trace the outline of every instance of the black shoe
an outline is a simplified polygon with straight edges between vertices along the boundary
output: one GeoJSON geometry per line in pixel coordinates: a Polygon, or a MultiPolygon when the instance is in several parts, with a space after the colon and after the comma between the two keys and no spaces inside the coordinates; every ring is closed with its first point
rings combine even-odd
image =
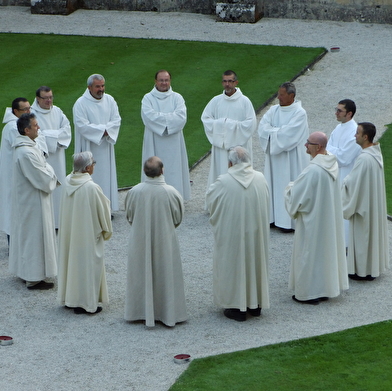
{"type": "Polygon", "coordinates": [[[97,307],[97,310],[94,312],[88,312],[83,308],[79,307],[75,307],[77,308],[74,308],[74,313],[77,314],[87,314],[91,315],[96,314],[102,311],[102,307],[97,307]]]}
{"type": "Polygon", "coordinates": [[[294,294],[292,297],[292,299],[295,301],[299,303],[303,304],[318,305],[319,303],[319,299],[302,300],[297,299],[294,294]]]}
{"type": "Polygon", "coordinates": [[[32,286],[26,287],[30,290],[46,290],[51,289],[54,287],[54,283],[50,282],[40,281],[40,282],[32,286]]]}
{"type": "Polygon", "coordinates": [[[256,317],[260,316],[261,312],[261,308],[260,307],[253,309],[247,308],[247,312],[252,316],[256,317]]]}
{"type": "Polygon", "coordinates": [[[358,276],[357,274],[349,274],[348,277],[353,280],[360,281],[372,281],[376,278],[369,275],[368,275],[365,277],[358,276]]]}
{"type": "Polygon", "coordinates": [[[227,318],[235,320],[241,322],[246,320],[246,311],[241,311],[238,309],[225,309],[224,312],[224,314],[227,318]]]}
{"type": "Polygon", "coordinates": [[[279,228],[279,230],[283,233],[294,233],[295,231],[295,230],[290,228],[290,229],[283,228],[279,228]]]}
{"type": "Polygon", "coordinates": [[[275,225],[275,223],[270,223],[270,228],[277,228],[275,225]]]}
{"type": "Polygon", "coordinates": [[[319,297],[318,300],[321,301],[327,301],[330,299],[327,297],[319,297]]]}

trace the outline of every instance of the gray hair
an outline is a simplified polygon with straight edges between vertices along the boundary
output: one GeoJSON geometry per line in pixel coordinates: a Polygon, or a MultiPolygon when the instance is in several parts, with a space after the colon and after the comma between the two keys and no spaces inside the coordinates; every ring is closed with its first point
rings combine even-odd
{"type": "Polygon", "coordinates": [[[89,151],[85,151],[83,152],[77,153],[73,155],[73,173],[78,173],[76,172],[82,173],[86,172],[86,168],[91,165],[93,164],[93,154],[89,151]]]}
{"type": "Polygon", "coordinates": [[[284,88],[288,94],[294,94],[295,97],[296,95],[296,88],[294,84],[295,83],[290,82],[286,82],[282,84],[281,83],[280,88],[284,88]]]}
{"type": "Polygon", "coordinates": [[[100,74],[93,74],[89,76],[87,80],[87,85],[90,86],[92,85],[94,80],[98,80],[100,81],[105,80],[103,76],[100,74]]]}
{"type": "Polygon", "coordinates": [[[251,159],[250,160],[250,155],[246,149],[240,146],[238,146],[230,148],[228,155],[229,162],[233,165],[235,165],[241,163],[249,163],[251,159]]]}

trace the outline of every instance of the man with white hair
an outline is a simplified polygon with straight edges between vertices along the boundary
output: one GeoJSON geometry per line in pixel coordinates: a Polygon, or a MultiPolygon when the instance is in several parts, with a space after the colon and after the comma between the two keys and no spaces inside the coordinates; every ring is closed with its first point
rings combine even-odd
{"type": "Polygon", "coordinates": [[[119,207],[118,202],[118,192],[115,155],[114,146],[117,140],[121,123],[121,118],[119,114],[118,107],[113,97],[105,92],[105,80],[103,76],[99,74],[92,74],[87,81],[87,88],[82,96],[78,99],[74,105],[73,110],[75,133],[75,153],[90,150],[100,163],[95,172],[93,179],[102,189],[104,193],[109,199],[111,203],[111,211],[117,211],[119,207]]]}
{"type": "Polygon", "coordinates": [[[229,318],[238,321],[245,321],[247,312],[252,316],[260,316],[261,310],[269,308],[268,260],[269,252],[269,190],[263,174],[254,170],[251,164],[250,156],[245,148],[238,146],[230,149],[228,156],[228,172],[220,176],[210,187],[206,195],[206,202],[214,235],[213,276],[214,304],[225,308],[224,315],[229,318]]]}
{"type": "Polygon", "coordinates": [[[305,304],[317,305],[322,301],[338,296],[342,290],[348,289],[348,281],[344,239],[343,216],[338,164],[335,156],[326,152],[327,138],[323,132],[315,132],[310,134],[305,144],[306,152],[311,156],[312,160],[295,181],[288,184],[285,191],[285,204],[287,211],[292,218],[296,220],[296,226],[289,281],[289,289],[294,290],[293,301],[305,304]]]}
{"type": "Polygon", "coordinates": [[[99,185],[95,184],[91,177],[96,163],[90,150],[73,155],[73,172],[67,176],[63,186],[60,214],[59,249],[58,298],[61,304],[73,309],[76,314],[95,314],[102,310],[98,303],[108,303],[108,296],[104,260],[104,241],[110,239],[112,232],[112,228],[110,212],[110,202],[103,193],[99,185]]]}

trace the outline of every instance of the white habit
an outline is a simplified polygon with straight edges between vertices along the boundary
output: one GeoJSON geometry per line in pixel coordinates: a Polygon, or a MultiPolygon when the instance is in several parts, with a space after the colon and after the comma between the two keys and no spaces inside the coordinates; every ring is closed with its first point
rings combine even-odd
{"type": "MultiPolygon", "coordinates": [[[[187,117],[185,102],[182,96],[171,89],[165,92],[158,91],[155,87],[147,94],[143,97],[141,111],[142,120],[145,126],[142,153],[142,165],[149,158],[153,156],[159,157],[162,161],[164,165],[164,174],[166,183],[171,185],[179,191],[185,201],[190,199],[190,188],[189,169],[187,153],[183,133],[183,129],[186,123],[187,117]]],[[[142,167],[142,172],[141,181],[144,182],[146,178],[142,167]]]]}
{"type": "Polygon", "coordinates": [[[73,308],[82,307],[88,312],[96,312],[99,302],[108,304],[108,293],[105,270],[104,257],[104,241],[110,239],[112,231],[110,208],[110,203],[98,185],[94,183],[89,173],[71,173],[64,182],[60,216],[59,247],[58,296],[60,304],[73,308]]]}
{"type": "Polygon", "coordinates": [[[266,112],[259,123],[258,132],[262,150],[266,153],[264,173],[266,179],[270,190],[270,222],[275,224],[278,227],[288,229],[295,228],[295,223],[286,212],[284,205],[284,192],[285,188],[290,181],[294,181],[303,170],[309,163],[309,157],[306,153],[304,146],[309,135],[309,131],[306,111],[303,109],[300,101],[296,101],[288,106],[274,105],[266,112]]]}
{"type": "Polygon", "coordinates": [[[210,187],[206,195],[206,201],[210,216],[210,221],[214,235],[213,276],[214,303],[224,308],[235,308],[241,311],[247,311],[247,307],[254,309],[259,306],[263,309],[269,308],[268,264],[269,250],[269,218],[268,214],[269,196],[268,186],[263,174],[254,170],[249,163],[239,163],[229,168],[227,173],[220,176],[210,187]]]}
{"type": "Polygon", "coordinates": [[[219,175],[227,173],[228,169],[228,151],[231,147],[240,146],[244,147],[252,158],[252,137],[257,125],[255,112],[252,103],[247,97],[242,94],[241,90],[237,87],[235,93],[228,97],[225,92],[212,98],[205,108],[201,117],[204,127],[205,133],[212,146],[211,151],[211,160],[207,188],[216,180],[219,175]]]}
{"type": "Polygon", "coordinates": [[[310,163],[295,181],[290,183],[285,190],[285,206],[290,216],[296,220],[296,230],[294,236],[294,243],[289,281],[289,289],[294,290],[296,298],[300,300],[309,300],[324,297],[336,297],[344,290],[348,289],[348,277],[345,251],[343,221],[340,184],[338,178],[338,164],[334,155],[324,155],[318,154],[310,163]]]}
{"type": "Polygon", "coordinates": [[[153,327],[156,321],[160,321],[168,326],[172,326],[187,319],[182,266],[178,239],[174,229],[180,225],[183,215],[183,203],[181,195],[175,188],[166,184],[163,175],[155,178],[147,178],[145,182],[135,186],[126,194],[125,205],[127,219],[131,226],[128,256],[127,283],[125,303],[125,319],[129,321],[144,320],[147,327],[153,327]]]}
{"type": "MultiPolygon", "coordinates": [[[[355,136],[357,129],[357,123],[352,119],[345,123],[341,123],[337,125],[331,134],[327,146],[327,151],[336,156],[339,168],[339,175],[340,185],[342,185],[344,178],[349,174],[353,167],[356,159],[361,152],[361,147],[356,142],[355,136]]],[[[349,238],[349,223],[346,219],[344,222],[345,232],[345,244],[348,248],[349,238]]]]}
{"type": "MultiPolygon", "coordinates": [[[[56,106],[53,106],[49,109],[44,109],[39,106],[36,99],[35,99],[31,107],[33,112],[36,116],[41,132],[45,137],[46,144],[48,149],[47,161],[53,168],[60,183],[65,182],[66,172],[65,150],[69,145],[71,141],[71,127],[68,119],[60,108],[56,106]]],[[[55,227],[59,228],[59,213],[62,187],[58,187],[53,193],[53,199],[55,222],[55,227]]]]}
{"type": "Polygon", "coordinates": [[[90,93],[87,88],[84,93],[75,103],[73,109],[73,113],[75,132],[75,153],[86,151],[91,151],[97,163],[94,169],[93,179],[102,189],[104,193],[110,200],[112,212],[118,210],[118,191],[114,145],[118,137],[121,121],[117,104],[111,95],[104,93],[101,99],[95,99],[90,93]],[[105,130],[109,135],[104,136],[105,130]]]}
{"type": "MultiPolygon", "coordinates": [[[[18,117],[13,114],[11,108],[6,108],[3,120],[3,123],[6,123],[2,131],[0,150],[0,230],[10,235],[11,227],[12,191],[12,185],[14,165],[13,158],[13,145],[17,136],[19,135],[17,128],[17,123],[18,117]]],[[[41,132],[39,132],[39,136],[35,140],[38,147],[47,153],[47,150],[44,138],[41,132]]]]}
{"type": "Polygon", "coordinates": [[[18,135],[14,143],[14,166],[12,194],[13,198],[9,262],[9,271],[24,280],[29,281],[40,281],[48,277],[54,277],[57,273],[57,249],[55,233],[52,198],[51,194],[57,185],[57,178],[52,167],[46,161],[42,152],[28,136],[18,135]]]}
{"type": "Polygon", "coordinates": [[[389,267],[389,245],[387,221],[386,198],[383,162],[380,145],[376,145],[363,149],[356,161],[354,167],[348,176],[344,179],[342,190],[344,219],[349,219],[350,229],[348,256],[348,272],[363,277],[370,275],[376,278],[389,267]]]}

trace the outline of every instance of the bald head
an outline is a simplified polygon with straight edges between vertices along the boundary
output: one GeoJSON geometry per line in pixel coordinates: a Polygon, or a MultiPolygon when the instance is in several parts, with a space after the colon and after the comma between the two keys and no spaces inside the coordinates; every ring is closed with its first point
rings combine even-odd
{"type": "Polygon", "coordinates": [[[306,152],[312,156],[313,159],[317,154],[326,154],[326,148],[328,140],[326,135],[322,132],[315,132],[310,134],[306,144],[305,143],[306,151],[306,152]]]}
{"type": "Polygon", "coordinates": [[[246,163],[250,162],[250,157],[248,151],[244,148],[240,146],[238,146],[230,148],[228,156],[229,162],[229,166],[232,166],[236,164],[242,163],[246,163]]]}
{"type": "Polygon", "coordinates": [[[144,164],[144,172],[146,176],[152,178],[157,177],[163,174],[163,164],[160,158],[156,156],[154,156],[147,159],[144,164]]]}

